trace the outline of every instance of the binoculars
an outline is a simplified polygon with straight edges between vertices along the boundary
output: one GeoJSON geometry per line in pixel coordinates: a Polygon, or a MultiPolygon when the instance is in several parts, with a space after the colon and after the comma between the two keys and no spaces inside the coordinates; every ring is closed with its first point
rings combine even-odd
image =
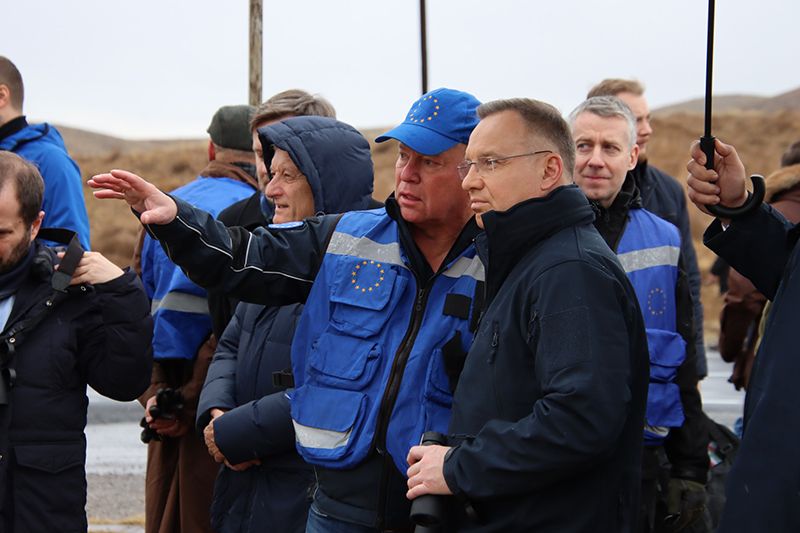
{"type": "MultiPolygon", "coordinates": [[[[445,497],[440,495],[425,494],[413,500],[411,507],[410,516],[411,521],[418,526],[416,531],[425,531],[428,527],[433,531],[437,531],[440,526],[444,525],[446,513],[445,503],[445,497]]],[[[447,440],[445,436],[437,432],[430,431],[423,434],[420,445],[447,445],[447,440]]]]}
{"type": "MultiPolygon", "coordinates": [[[[160,388],[156,393],[156,404],[150,407],[149,412],[150,416],[154,419],[158,419],[173,420],[177,417],[184,406],[184,400],[181,392],[170,388],[160,388]]],[[[143,428],[140,437],[142,442],[146,444],[153,440],[159,441],[163,440],[162,436],[158,434],[155,430],[149,427],[145,416],[140,420],[140,426],[143,428]]]]}

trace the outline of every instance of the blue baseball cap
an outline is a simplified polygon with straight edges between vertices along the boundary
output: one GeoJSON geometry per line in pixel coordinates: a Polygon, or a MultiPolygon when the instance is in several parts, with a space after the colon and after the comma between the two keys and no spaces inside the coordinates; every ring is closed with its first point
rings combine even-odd
{"type": "Polygon", "coordinates": [[[444,152],[459,143],[467,144],[471,133],[479,121],[476,110],[480,103],[474,96],[465,92],[444,88],[439,88],[427,93],[414,103],[403,123],[376,138],[377,143],[395,139],[422,155],[434,155],[444,152]]]}

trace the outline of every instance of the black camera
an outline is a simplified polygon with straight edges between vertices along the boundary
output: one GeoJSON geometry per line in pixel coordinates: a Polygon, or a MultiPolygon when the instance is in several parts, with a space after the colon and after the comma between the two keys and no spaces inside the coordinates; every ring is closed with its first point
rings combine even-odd
{"type": "MultiPolygon", "coordinates": [[[[446,513],[445,501],[445,497],[440,495],[427,494],[418,497],[414,499],[411,505],[410,518],[414,524],[435,530],[440,526],[444,525],[446,513]]],[[[445,436],[437,432],[430,431],[423,434],[420,445],[426,446],[429,445],[447,445],[447,440],[445,436]]],[[[419,526],[416,531],[424,531],[419,526]]]]}
{"type": "MultiPolygon", "coordinates": [[[[170,388],[160,388],[156,393],[156,404],[150,407],[149,412],[150,416],[154,419],[158,419],[173,420],[177,418],[184,406],[184,400],[181,392],[170,388]]],[[[162,436],[158,434],[155,430],[149,427],[145,416],[140,420],[140,425],[143,429],[140,436],[142,442],[146,444],[153,440],[159,441],[163,440],[162,436]]]]}

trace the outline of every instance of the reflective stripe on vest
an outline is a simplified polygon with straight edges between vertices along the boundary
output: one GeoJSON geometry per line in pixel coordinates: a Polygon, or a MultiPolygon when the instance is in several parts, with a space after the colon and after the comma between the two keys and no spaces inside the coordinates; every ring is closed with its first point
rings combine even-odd
{"type": "Polygon", "coordinates": [[[677,266],[680,253],[680,248],[676,246],[659,246],[651,248],[637,250],[619,254],[618,258],[626,273],[630,273],[635,271],[653,267],[664,266],[677,266]]]}
{"type": "Polygon", "coordinates": [[[302,425],[292,419],[296,437],[296,440],[306,447],[319,449],[332,450],[346,446],[349,442],[352,432],[352,428],[343,432],[316,428],[302,425]]]}
{"type": "Polygon", "coordinates": [[[151,304],[151,314],[155,314],[159,310],[167,310],[188,313],[209,314],[208,302],[206,298],[190,294],[173,292],[167,294],[161,299],[154,299],[151,304]]]}

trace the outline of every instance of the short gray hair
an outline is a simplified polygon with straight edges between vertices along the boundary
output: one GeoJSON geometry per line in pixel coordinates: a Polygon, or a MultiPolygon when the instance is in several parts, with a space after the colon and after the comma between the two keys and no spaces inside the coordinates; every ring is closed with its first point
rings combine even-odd
{"type": "Polygon", "coordinates": [[[510,99],[498,100],[483,103],[477,109],[478,118],[483,119],[491,115],[506,111],[515,111],[520,115],[532,136],[540,137],[551,144],[557,154],[561,156],[564,167],[563,172],[566,177],[572,177],[575,164],[575,147],[570,128],[558,110],[553,106],[541,101],[525,98],[514,98],[510,99]]]}
{"type": "Polygon", "coordinates": [[[620,99],[614,96],[596,96],[587,99],[576,107],[569,115],[570,126],[574,129],[574,125],[578,116],[583,113],[591,113],[604,118],[619,117],[623,118],[628,124],[629,147],[631,150],[635,146],[637,138],[636,127],[636,119],[629,106],[620,99]]]}

